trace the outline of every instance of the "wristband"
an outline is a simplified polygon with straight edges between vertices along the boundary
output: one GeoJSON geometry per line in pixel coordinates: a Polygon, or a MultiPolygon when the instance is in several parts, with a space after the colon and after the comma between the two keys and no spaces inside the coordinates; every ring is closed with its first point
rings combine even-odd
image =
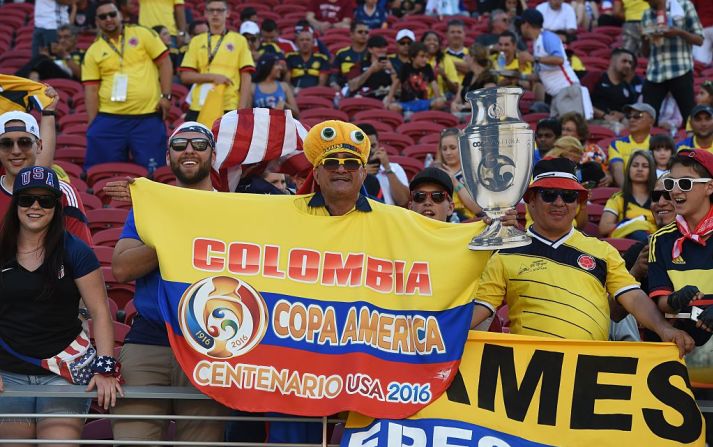
{"type": "Polygon", "coordinates": [[[119,378],[121,377],[120,372],[121,364],[114,357],[110,356],[97,356],[95,362],[92,364],[91,369],[94,374],[99,374],[105,376],[110,376],[114,377],[119,378]]]}
{"type": "Polygon", "coordinates": [[[56,116],[56,112],[53,110],[42,110],[41,113],[42,116],[51,116],[55,117],[56,116]]]}
{"type": "Polygon", "coordinates": [[[394,174],[394,171],[390,169],[389,170],[385,170],[383,173],[386,175],[390,174],[394,174]]]}
{"type": "Polygon", "coordinates": [[[464,188],[464,185],[461,183],[460,183],[455,187],[454,192],[455,193],[459,192],[460,190],[464,188]]]}

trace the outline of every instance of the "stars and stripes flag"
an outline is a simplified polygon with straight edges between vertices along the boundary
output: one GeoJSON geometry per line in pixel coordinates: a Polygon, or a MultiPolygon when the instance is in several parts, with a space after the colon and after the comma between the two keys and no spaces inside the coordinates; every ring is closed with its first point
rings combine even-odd
{"type": "Polygon", "coordinates": [[[213,169],[218,175],[221,189],[229,188],[230,192],[235,190],[240,179],[241,165],[255,164],[275,160],[302,150],[302,145],[308,129],[293,117],[291,111],[259,108],[231,111],[215,122],[212,130],[216,140],[216,159],[213,165],[213,169]]]}
{"type": "Polygon", "coordinates": [[[54,373],[63,377],[74,384],[88,384],[93,374],[91,366],[96,357],[96,350],[91,344],[89,337],[85,331],[82,331],[73,342],[62,351],[56,355],[50,358],[42,359],[40,366],[54,373]]]}

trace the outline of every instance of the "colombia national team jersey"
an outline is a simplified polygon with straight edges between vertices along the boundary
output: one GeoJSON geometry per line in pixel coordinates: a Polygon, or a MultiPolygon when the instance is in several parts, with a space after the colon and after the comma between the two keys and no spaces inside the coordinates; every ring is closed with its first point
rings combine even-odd
{"type": "Polygon", "coordinates": [[[675,222],[673,222],[657,231],[652,237],[650,244],[648,277],[649,281],[649,293],[650,297],[665,296],[687,285],[695,286],[709,298],[713,297],[713,243],[709,239],[704,247],[690,240],[684,240],[682,247],[681,255],[674,259],[672,253],[674,241],[682,236],[675,222]]]}
{"type": "Polygon", "coordinates": [[[286,55],[286,62],[290,75],[290,80],[293,86],[303,88],[317,86],[319,82],[320,73],[328,72],[330,69],[329,59],[324,55],[320,53],[312,53],[309,59],[305,60],[299,52],[293,52],[286,55]]]}
{"type": "Polygon", "coordinates": [[[536,233],[531,227],[527,232],[532,238],[532,244],[523,247],[501,250],[490,258],[482,275],[474,300],[494,311],[504,299],[509,308],[510,327],[512,333],[518,334],[569,339],[608,340],[610,321],[609,295],[615,298],[628,291],[638,289],[639,285],[626,269],[624,261],[616,250],[607,243],[584,235],[573,228],[569,233],[556,241],[550,241],[536,233]]]}

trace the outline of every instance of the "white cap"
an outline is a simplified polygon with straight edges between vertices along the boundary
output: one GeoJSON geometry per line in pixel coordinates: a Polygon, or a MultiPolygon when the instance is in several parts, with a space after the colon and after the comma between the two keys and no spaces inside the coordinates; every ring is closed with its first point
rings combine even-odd
{"type": "Polygon", "coordinates": [[[256,22],[250,21],[246,21],[241,24],[240,29],[240,34],[244,34],[259,35],[260,33],[260,29],[256,22]]]}
{"type": "Polygon", "coordinates": [[[401,29],[396,35],[396,40],[397,42],[404,38],[408,38],[413,42],[417,41],[416,40],[415,35],[410,29],[401,29]]]}
{"type": "Polygon", "coordinates": [[[6,134],[6,132],[18,130],[27,132],[33,135],[40,140],[39,126],[35,118],[31,115],[27,113],[18,111],[11,111],[0,115],[0,135],[6,134]],[[6,126],[6,124],[11,121],[21,121],[24,125],[24,129],[12,127],[9,130],[6,126]]]}

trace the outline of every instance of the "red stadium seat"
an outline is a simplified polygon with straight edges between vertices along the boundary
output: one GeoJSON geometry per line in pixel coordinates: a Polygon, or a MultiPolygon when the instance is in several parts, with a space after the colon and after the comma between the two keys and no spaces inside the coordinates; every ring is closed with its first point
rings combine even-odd
{"type": "Polygon", "coordinates": [[[299,94],[296,98],[296,101],[300,111],[304,112],[304,111],[317,108],[333,108],[333,102],[329,99],[317,96],[303,95],[299,94]]]}
{"type": "Polygon", "coordinates": [[[86,211],[97,209],[103,209],[103,204],[99,198],[94,195],[84,192],[80,192],[80,196],[83,204],[86,211]]]}
{"type": "Polygon", "coordinates": [[[86,181],[92,187],[97,181],[112,177],[146,177],[148,173],[147,169],[142,166],[133,163],[119,162],[114,162],[110,163],[104,163],[92,166],[87,171],[86,181]]]}
{"type": "Polygon", "coordinates": [[[336,93],[335,89],[330,87],[322,86],[311,87],[303,88],[299,90],[299,96],[317,96],[332,100],[336,93]]]}
{"type": "Polygon", "coordinates": [[[423,111],[421,112],[417,112],[412,115],[410,121],[415,122],[427,121],[439,124],[443,127],[454,127],[458,125],[458,120],[453,114],[441,111],[423,111]]]}
{"type": "Polygon", "coordinates": [[[365,110],[356,113],[352,118],[354,122],[358,122],[362,120],[374,120],[383,122],[390,125],[394,130],[404,122],[403,117],[400,113],[387,110],[365,110]]]}
{"type": "Polygon", "coordinates": [[[336,120],[349,121],[349,116],[344,112],[339,110],[322,108],[311,109],[300,113],[300,120],[317,120],[321,121],[332,120],[336,120]]]}
{"type": "Polygon", "coordinates": [[[59,119],[58,123],[61,129],[69,125],[80,124],[88,125],[88,114],[84,113],[77,113],[75,114],[67,115],[59,119]]]}
{"type": "Polygon", "coordinates": [[[62,129],[62,135],[86,135],[88,126],[85,122],[84,124],[77,124],[69,125],[62,129]]]}
{"type": "Polygon", "coordinates": [[[419,140],[419,144],[425,144],[434,145],[437,149],[440,142],[440,134],[428,134],[423,137],[419,140]]]}
{"type": "Polygon", "coordinates": [[[306,15],[307,10],[304,6],[295,4],[281,4],[274,7],[273,10],[276,13],[283,16],[289,13],[299,13],[303,15],[306,15]]]}
{"type": "Polygon", "coordinates": [[[351,117],[357,113],[364,110],[382,110],[384,106],[382,101],[372,98],[343,98],[339,105],[339,109],[351,117]]]}
{"type": "Polygon", "coordinates": [[[396,132],[410,137],[415,141],[419,141],[423,137],[430,134],[436,134],[440,135],[440,132],[444,129],[443,125],[434,122],[422,121],[417,121],[413,122],[405,123],[396,128],[396,132]]]}
{"type": "Polygon", "coordinates": [[[622,254],[628,250],[631,246],[637,243],[636,241],[631,239],[611,238],[603,238],[603,240],[607,242],[615,248],[622,254]]]}
{"type": "Polygon", "coordinates": [[[520,98],[519,104],[519,108],[522,113],[528,113],[531,105],[535,100],[535,94],[531,91],[525,91],[520,98]]]}
{"type": "Polygon", "coordinates": [[[396,132],[386,132],[379,134],[379,142],[386,145],[391,146],[397,149],[401,152],[408,147],[412,146],[415,144],[412,138],[406,135],[401,134],[396,132]]]}
{"type": "Polygon", "coordinates": [[[122,228],[114,228],[106,230],[100,231],[92,235],[92,238],[96,246],[108,246],[113,248],[118,240],[122,232],[122,228]]]}
{"type": "Polygon", "coordinates": [[[593,223],[598,224],[601,218],[604,208],[603,204],[595,203],[588,203],[587,208],[588,220],[593,223]]]}
{"type": "Polygon", "coordinates": [[[584,228],[580,230],[585,234],[589,236],[598,238],[602,237],[600,233],[599,232],[599,228],[597,224],[591,222],[587,222],[584,227],[584,228]]]}
{"type": "Polygon", "coordinates": [[[83,171],[82,167],[73,163],[68,162],[64,160],[57,160],[53,163],[62,168],[70,177],[81,178],[83,171]]]}
{"type": "Polygon", "coordinates": [[[595,87],[602,75],[603,71],[595,69],[590,70],[588,69],[586,74],[581,80],[581,85],[588,88],[590,92],[593,92],[595,87]]]}
{"type": "Polygon", "coordinates": [[[407,177],[409,181],[419,172],[423,169],[423,163],[418,160],[412,158],[401,156],[392,156],[389,158],[390,162],[397,163],[403,168],[406,173],[407,177]]]}
{"type": "Polygon", "coordinates": [[[86,152],[86,147],[71,146],[65,148],[57,149],[55,155],[55,160],[62,160],[78,165],[83,166],[86,152]]]}
{"type": "MultiPolygon", "coordinates": [[[[130,331],[131,327],[123,323],[117,321],[113,321],[114,339],[114,343],[118,346],[123,345],[125,338],[129,331],[130,331]]],[[[88,320],[89,334],[91,339],[94,339],[93,319],[88,320]]]]}
{"type": "Polygon", "coordinates": [[[603,34],[615,38],[619,36],[622,32],[622,28],[613,26],[599,26],[601,27],[596,27],[591,31],[597,34],[603,34]]]}
{"type": "Polygon", "coordinates": [[[533,127],[541,120],[549,117],[549,113],[527,113],[522,116],[522,119],[533,127]]]}
{"type": "Polygon", "coordinates": [[[616,192],[620,191],[620,189],[615,187],[599,187],[591,190],[589,200],[593,203],[601,205],[605,205],[607,200],[616,192]]]}
{"type": "Polygon", "coordinates": [[[368,120],[363,120],[354,122],[357,126],[361,126],[363,124],[368,124],[374,127],[378,133],[385,132],[392,132],[395,130],[386,123],[380,121],[368,120]]]}
{"type": "Polygon", "coordinates": [[[138,313],[134,303],[133,299],[126,303],[126,304],[122,310],[124,314],[124,318],[123,320],[125,324],[131,325],[134,318],[138,313]]]}
{"type": "Polygon", "coordinates": [[[569,44],[569,48],[579,55],[580,53],[584,55],[590,54],[593,50],[602,49],[609,49],[609,45],[601,40],[583,39],[579,39],[569,44]]]}
{"type": "Polygon", "coordinates": [[[61,134],[56,136],[56,148],[59,149],[67,147],[86,147],[87,143],[86,136],[78,134],[61,134]]]}
{"type": "Polygon", "coordinates": [[[609,128],[604,126],[596,125],[589,125],[588,127],[590,135],[589,137],[589,141],[592,142],[598,141],[602,139],[609,138],[613,139],[616,138],[616,134],[609,128]]]}
{"type": "Polygon", "coordinates": [[[413,146],[408,147],[400,154],[406,157],[411,158],[419,161],[423,163],[427,155],[431,154],[435,160],[437,150],[436,146],[431,144],[418,144],[413,146]]]}
{"type": "Polygon", "coordinates": [[[48,84],[53,87],[57,90],[66,93],[70,97],[74,97],[74,96],[84,92],[84,88],[80,82],[68,79],[53,78],[42,81],[48,84]]]}
{"type": "Polygon", "coordinates": [[[128,210],[124,209],[108,208],[103,208],[99,209],[93,209],[86,212],[90,230],[92,233],[113,228],[123,228],[125,222],[128,215],[128,210]]]}
{"type": "Polygon", "coordinates": [[[80,192],[86,193],[89,189],[88,185],[80,178],[72,177],[71,176],[70,181],[71,185],[73,186],[80,192]]]}

